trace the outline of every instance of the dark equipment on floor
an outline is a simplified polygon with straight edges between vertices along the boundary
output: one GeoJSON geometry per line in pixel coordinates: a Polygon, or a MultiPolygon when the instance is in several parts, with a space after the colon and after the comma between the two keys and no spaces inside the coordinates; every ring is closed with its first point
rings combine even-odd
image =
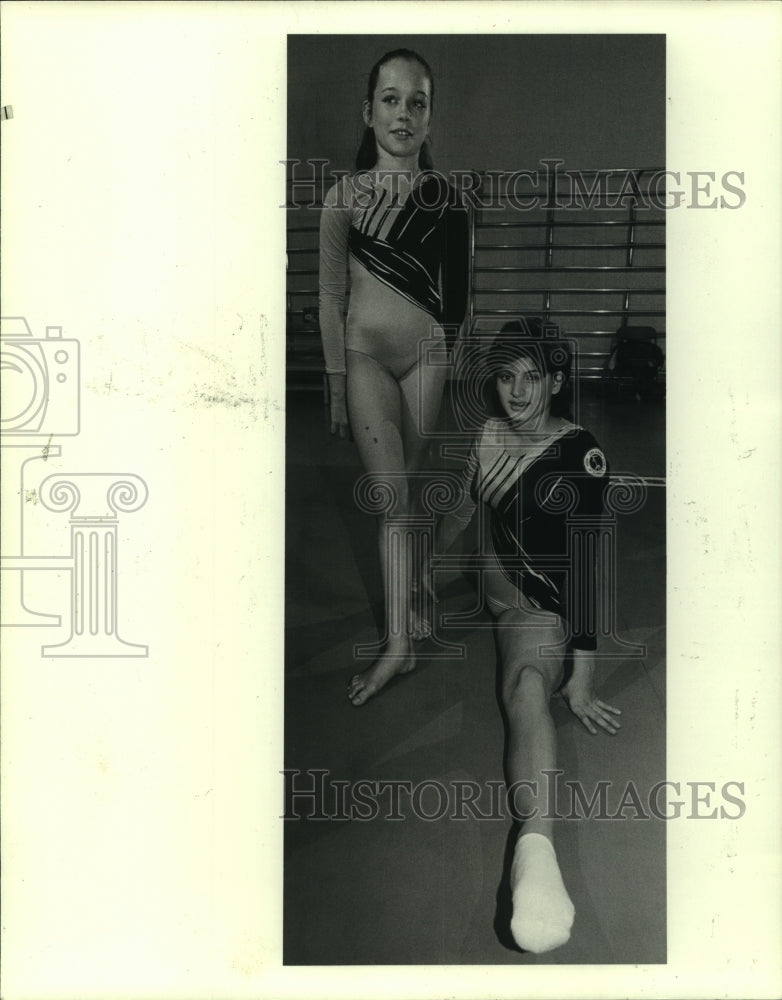
{"type": "Polygon", "coordinates": [[[657,331],[651,326],[621,326],[613,338],[610,355],[603,368],[603,384],[606,395],[610,399],[633,397],[639,399],[661,399],[664,394],[664,383],[661,377],[665,357],[657,342],[657,331]]]}

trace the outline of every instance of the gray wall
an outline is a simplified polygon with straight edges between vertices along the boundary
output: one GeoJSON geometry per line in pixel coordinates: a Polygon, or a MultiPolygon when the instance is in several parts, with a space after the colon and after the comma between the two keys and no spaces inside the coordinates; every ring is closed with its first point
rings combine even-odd
{"type": "Polygon", "coordinates": [[[562,158],[566,169],[663,166],[665,161],[665,35],[521,35],[335,36],[290,35],[288,41],[288,158],[325,158],[337,169],[351,169],[363,127],[360,112],[370,66],[385,52],[398,47],[414,48],[432,65],[436,87],[432,135],[436,169],[510,170],[535,167],[542,158],[562,158]]]}

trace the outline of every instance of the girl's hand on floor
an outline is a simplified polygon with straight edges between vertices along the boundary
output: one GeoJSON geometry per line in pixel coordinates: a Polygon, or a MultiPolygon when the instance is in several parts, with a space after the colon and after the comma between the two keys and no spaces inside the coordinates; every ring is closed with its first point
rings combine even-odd
{"type": "Polygon", "coordinates": [[[575,649],[573,674],[568,682],[562,689],[562,694],[574,715],[580,720],[590,733],[596,734],[599,727],[611,735],[615,735],[621,727],[617,717],[622,714],[620,710],[598,699],[594,690],[594,661],[592,655],[575,649]]]}

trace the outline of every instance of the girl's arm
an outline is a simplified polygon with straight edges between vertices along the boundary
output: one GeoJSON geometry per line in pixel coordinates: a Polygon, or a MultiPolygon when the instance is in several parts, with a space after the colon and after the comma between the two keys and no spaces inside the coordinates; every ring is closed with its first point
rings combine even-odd
{"type": "Polygon", "coordinates": [[[471,520],[476,506],[470,497],[466,497],[457,511],[445,514],[439,521],[435,536],[434,550],[437,554],[444,555],[450,550],[458,537],[465,531],[471,520]]]}
{"type": "Polygon", "coordinates": [[[572,452],[563,456],[570,470],[564,475],[576,498],[575,506],[566,514],[564,528],[569,552],[568,615],[572,632],[571,640],[574,647],[587,651],[594,651],[597,646],[598,600],[597,557],[599,545],[590,543],[589,535],[598,529],[604,513],[604,495],[609,482],[608,465],[605,455],[591,434],[582,430],[571,444],[572,452]]]}
{"type": "Polygon", "coordinates": [[[450,331],[456,330],[463,325],[467,312],[469,293],[469,266],[470,250],[468,213],[458,192],[453,188],[448,188],[449,206],[447,210],[444,230],[443,259],[441,275],[443,306],[443,321],[445,325],[450,347],[453,335],[450,331]]]}
{"type": "Polygon", "coordinates": [[[346,182],[342,181],[326,193],[320,221],[319,266],[319,323],[330,393],[331,419],[331,432],[345,438],[350,436],[346,400],[345,332],[344,308],[347,276],[347,249],[350,215],[346,202],[346,182]]]}
{"type": "MultiPolygon", "coordinates": [[[[594,688],[596,636],[594,629],[598,619],[597,594],[598,590],[596,556],[598,545],[582,547],[593,554],[591,558],[581,558],[577,568],[574,560],[571,564],[574,585],[572,599],[577,606],[576,617],[583,626],[571,636],[573,673],[561,691],[571,709],[591,734],[597,734],[599,727],[614,736],[620,727],[617,717],[621,714],[620,710],[598,699],[594,688]]],[[[605,490],[609,481],[607,460],[592,436],[586,434],[584,446],[579,450],[580,467],[570,480],[577,492],[578,500],[573,516],[575,520],[585,518],[585,530],[592,530],[603,515],[605,490]]]]}
{"type": "Polygon", "coordinates": [[[438,523],[433,544],[433,553],[429,554],[422,569],[422,583],[426,591],[437,601],[433,585],[431,565],[431,555],[445,555],[452,547],[456,540],[464,531],[471,521],[477,505],[472,493],[472,488],[478,467],[477,448],[474,443],[460,477],[460,489],[458,503],[454,510],[443,515],[438,523]]]}

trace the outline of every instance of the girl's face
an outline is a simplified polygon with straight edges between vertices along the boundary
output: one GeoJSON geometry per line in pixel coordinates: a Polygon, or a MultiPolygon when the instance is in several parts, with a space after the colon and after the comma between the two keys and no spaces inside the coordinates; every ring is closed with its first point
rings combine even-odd
{"type": "Polygon", "coordinates": [[[419,151],[428,134],[431,110],[431,88],[429,79],[424,69],[417,62],[397,57],[381,67],[372,102],[364,101],[363,116],[365,124],[373,129],[377,146],[379,168],[414,168],[417,164],[419,151]]]}
{"type": "Polygon", "coordinates": [[[562,378],[559,372],[554,375],[541,371],[532,359],[522,357],[510,363],[497,374],[496,387],[502,408],[514,427],[527,430],[533,430],[545,423],[549,416],[552,398],[561,388],[562,378]]]}

